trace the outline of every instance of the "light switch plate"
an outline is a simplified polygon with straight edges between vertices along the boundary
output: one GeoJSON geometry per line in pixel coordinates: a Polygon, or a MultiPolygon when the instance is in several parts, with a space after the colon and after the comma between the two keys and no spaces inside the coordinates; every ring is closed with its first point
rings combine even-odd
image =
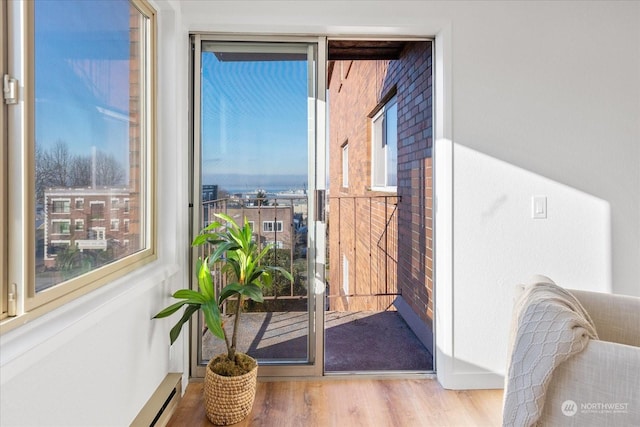
{"type": "Polygon", "coordinates": [[[532,196],[532,219],[547,219],[547,196],[532,196]]]}

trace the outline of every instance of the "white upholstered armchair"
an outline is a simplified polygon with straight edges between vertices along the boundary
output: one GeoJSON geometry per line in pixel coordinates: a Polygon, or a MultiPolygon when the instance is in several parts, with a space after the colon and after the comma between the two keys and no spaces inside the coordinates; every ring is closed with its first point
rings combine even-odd
{"type": "Polygon", "coordinates": [[[640,426],[640,298],[583,291],[571,290],[593,320],[599,339],[590,341],[586,348],[558,366],[554,371],[546,394],[543,412],[539,422],[543,425],[608,426],[640,426]]]}
{"type": "Polygon", "coordinates": [[[505,392],[505,403],[503,413],[503,426],[516,427],[533,425],[554,426],[640,426],[640,298],[584,291],[564,290],[544,276],[537,276],[536,281],[528,286],[516,305],[512,335],[512,345],[505,392]]]}

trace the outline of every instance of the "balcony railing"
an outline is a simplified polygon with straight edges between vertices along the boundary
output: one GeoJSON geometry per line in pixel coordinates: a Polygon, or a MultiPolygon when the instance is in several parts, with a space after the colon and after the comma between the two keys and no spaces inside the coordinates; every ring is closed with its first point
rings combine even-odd
{"type": "MultiPolygon", "coordinates": [[[[376,310],[388,308],[395,296],[400,294],[397,284],[397,247],[398,235],[397,212],[398,196],[377,195],[373,196],[343,196],[329,197],[329,208],[327,234],[327,258],[329,262],[327,269],[327,309],[376,310]],[[343,266],[346,262],[349,266],[348,270],[343,266]]],[[[201,217],[205,225],[215,220],[215,213],[225,213],[239,222],[246,218],[253,227],[254,239],[260,246],[275,242],[275,247],[269,255],[268,262],[287,268],[294,275],[294,283],[276,277],[274,289],[265,292],[265,306],[278,307],[283,310],[294,310],[298,306],[306,306],[307,290],[307,225],[308,217],[306,196],[289,197],[249,198],[226,198],[202,202],[201,217]]],[[[226,279],[220,271],[212,271],[218,291],[227,284],[226,279]]],[[[203,246],[199,255],[205,257],[210,249],[203,246]]],[[[255,310],[263,309],[256,305],[255,310]]]]}
{"type": "MultiPolygon", "coordinates": [[[[245,217],[253,229],[253,237],[260,248],[273,243],[273,248],[266,258],[266,262],[283,267],[292,273],[294,279],[293,283],[282,277],[274,277],[274,284],[270,290],[265,290],[265,306],[248,307],[253,310],[293,310],[306,307],[307,289],[307,205],[307,196],[285,196],[262,198],[232,197],[202,202],[201,217],[205,226],[216,219],[215,213],[223,213],[233,218],[241,225],[245,217]]],[[[227,284],[227,278],[218,270],[212,272],[218,292],[227,284]]],[[[211,248],[201,247],[200,256],[206,256],[211,248]]]]}
{"type": "Polygon", "coordinates": [[[396,295],[400,294],[397,284],[398,234],[397,207],[399,197],[394,195],[349,196],[342,195],[329,198],[329,236],[330,266],[328,299],[330,310],[383,310],[389,307],[396,295]]]}

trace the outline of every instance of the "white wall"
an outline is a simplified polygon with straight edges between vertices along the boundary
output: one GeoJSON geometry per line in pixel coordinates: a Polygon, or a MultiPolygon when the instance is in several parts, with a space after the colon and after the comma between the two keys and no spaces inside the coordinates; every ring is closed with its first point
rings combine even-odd
{"type": "Polygon", "coordinates": [[[436,36],[436,180],[437,211],[436,216],[436,309],[438,378],[446,387],[500,387],[505,369],[507,333],[515,285],[538,273],[549,275],[562,286],[640,295],[640,2],[385,2],[216,2],[180,1],[184,27],[190,31],[272,34],[385,35],[436,36]],[[532,195],[547,195],[548,219],[531,220],[530,204],[532,195]]]}
{"type": "Polygon", "coordinates": [[[163,2],[154,2],[159,10],[159,61],[160,71],[158,123],[158,260],[125,277],[0,337],[0,425],[5,426],[128,426],[168,372],[182,372],[188,364],[186,339],[181,339],[170,351],[168,335],[171,323],[151,320],[152,316],[169,302],[172,291],[187,285],[185,267],[188,250],[187,205],[187,159],[185,137],[177,135],[186,127],[177,111],[186,111],[186,98],[175,83],[178,69],[187,62],[186,57],[177,59],[177,45],[187,43],[184,37],[178,42],[176,32],[177,15],[163,2]]]}

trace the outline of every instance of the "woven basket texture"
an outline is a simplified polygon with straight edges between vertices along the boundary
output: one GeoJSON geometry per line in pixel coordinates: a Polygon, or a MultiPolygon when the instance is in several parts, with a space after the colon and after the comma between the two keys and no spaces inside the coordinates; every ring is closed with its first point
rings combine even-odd
{"type": "Polygon", "coordinates": [[[250,413],[255,399],[258,367],[257,366],[251,371],[241,376],[229,377],[219,375],[213,372],[210,368],[211,361],[206,368],[204,387],[204,400],[206,415],[211,422],[216,425],[227,425],[234,424],[242,420],[250,413]]]}

